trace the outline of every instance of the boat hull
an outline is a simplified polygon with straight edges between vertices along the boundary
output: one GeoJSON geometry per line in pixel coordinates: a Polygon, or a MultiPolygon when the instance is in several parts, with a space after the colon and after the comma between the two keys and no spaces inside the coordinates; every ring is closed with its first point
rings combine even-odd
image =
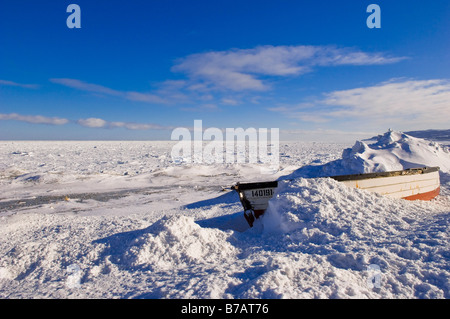
{"type": "Polygon", "coordinates": [[[275,191],[278,186],[278,181],[274,181],[270,182],[244,183],[246,184],[239,183],[232,187],[239,193],[240,200],[244,208],[244,216],[251,228],[255,220],[262,216],[267,209],[269,200],[273,197],[275,191]]]}
{"type": "Polygon", "coordinates": [[[400,198],[408,200],[430,200],[439,195],[440,190],[439,167],[427,167],[423,168],[418,168],[399,171],[351,175],[336,176],[330,177],[343,183],[347,186],[377,193],[394,198],[400,198]]]}

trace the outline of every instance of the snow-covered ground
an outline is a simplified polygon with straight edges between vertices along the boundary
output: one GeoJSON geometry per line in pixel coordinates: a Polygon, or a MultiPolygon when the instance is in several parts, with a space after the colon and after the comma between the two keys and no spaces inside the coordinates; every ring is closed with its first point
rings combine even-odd
{"type": "Polygon", "coordinates": [[[260,164],[232,164],[186,165],[172,162],[170,142],[0,142],[0,298],[450,298],[450,153],[446,147],[436,143],[407,136],[398,132],[388,132],[374,142],[357,141],[354,145],[296,142],[280,142],[280,170],[272,175],[261,174],[260,164]],[[331,179],[316,177],[334,173],[369,172],[415,166],[441,166],[441,194],[431,202],[397,200],[347,187],[331,179]],[[237,182],[271,180],[280,179],[280,186],[265,215],[250,229],[244,218],[238,194],[227,189],[237,182]]]}

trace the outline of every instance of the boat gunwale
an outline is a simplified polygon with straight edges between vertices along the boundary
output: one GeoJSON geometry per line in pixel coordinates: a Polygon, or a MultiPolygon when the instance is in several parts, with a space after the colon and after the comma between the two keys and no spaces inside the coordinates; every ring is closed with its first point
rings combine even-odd
{"type": "Polygon", "coordinates": [[[278,186],[278,181],[272,181],[268,182],[264,182],[244,183],[237,183],[233,188],[239,192],[246,190],[260,189],[269,188],[277,188],[278,186]]]}
{"type": "Polygon", "coordinates": [[[426,174],[434,172],[439,171],[440,168],[436,166],[437,167],[429,167],[411,168],[403,170],[383,172],[356,174],[344,175],[330,176],[328,177],[338,181],[344,181],[361,180],[378,178],[389,177],[401,176],[414,175],[426,174]]]}

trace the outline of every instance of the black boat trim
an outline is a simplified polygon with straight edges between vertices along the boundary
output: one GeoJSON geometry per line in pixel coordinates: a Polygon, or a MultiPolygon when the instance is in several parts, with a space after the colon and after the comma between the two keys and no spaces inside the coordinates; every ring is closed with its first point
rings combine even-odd
{"type": "Polygon", "coordinates": [[[386,177],[402,176],[411,175],[425,174],[434,172],[439,171],[440,167],[424,167],[420,168],[413,168],[402,170],[397,171],[381,172],[374,173],[356,174],[346,175],[330,176],[329,178],[339,181],[344,181],[359,180],[386,177]]]}

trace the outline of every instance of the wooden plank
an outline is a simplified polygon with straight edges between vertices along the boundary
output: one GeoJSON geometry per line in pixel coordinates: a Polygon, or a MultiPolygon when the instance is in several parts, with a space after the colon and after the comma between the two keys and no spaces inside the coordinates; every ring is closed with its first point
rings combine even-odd
{"type": "Polygon", "coordinates": [[[427,174],[399,176],[362,180],[352,181],[342,181],[346,186],[365,190],[396,198],[402,198],[417,195],[421,193],[425,193],[434,191],[440,186],[439,173],[437,171],[427,174]]]}
{"type": "Polygon", "coordinates": [[[409,183],[418,181],[433,180],[439,180],[439,172],[433,172],[431,173],[414,175],[396,176],[392,177],[376,178],[360,180],[347,180],[341,182],[347,185],[355,185],[351,187],[354,187],[364,189],[375,187],[390,185],[395,185],[403,183],[409,183]]]}
{"type": "Polygon", "coordinates": [[[398,192],[394,192],[387,194],[384,195],[395,198],[403,198],[416,195],[418,194],[425,193],[433,191],[437,188],[439,188],[439,185],[431,185],[433,186],[429,186],[418,189],[407,190],[403,190],[398,192]]]}
{"type": "MultiPolygon", "coordinates": [[[[366,191],[377,193],[388,196],[398,198],[402,198],[407,196],[411,196],[422,192],[426,192],[431,191],[435,189],[440,186],[439,183],[434,182],[428,185],[424,185],[417,187],[417,185],[408,184],[396,185],[391,185],[384,187],[381,186],[376,188],[372,188],[364,189],[366,191]]],[[[350,187],[356,188],[357,187],[346,185],[350,187]]]]}
{"type": "Polygon", "coordinates": [[[371,184],[367,184],[363,188],[358,182],[360,181],[348,182],[350,181],[342,182],[346,185],[350,187],[362,189],[375,192],[386,193],[396,192],[402,190],[406,190],[417,189],[428,186],[439,186],[439,181],[435,179],[428,179],[426,180],[421,180],[417,181],[405,182],[399,181],[398,183],[394,184],[379,185],[373,186],[368,186],[371,184]]]}

